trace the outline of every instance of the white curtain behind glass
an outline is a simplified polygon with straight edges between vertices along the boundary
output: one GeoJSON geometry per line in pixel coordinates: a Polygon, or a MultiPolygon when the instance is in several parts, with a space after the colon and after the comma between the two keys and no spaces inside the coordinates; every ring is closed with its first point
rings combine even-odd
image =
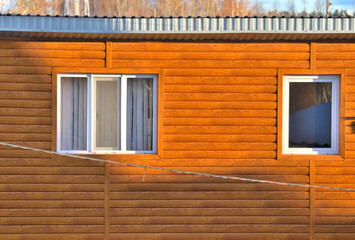
{"type": "Polygon", "coordinates": [[[79,77],[62,77],[61,80],[61,150],[87,150],[87,78],[79,77]]]}
{"type": "Polygon", "coordinates": [[[127,136],[126,140],[127,144],[127,150],[144,151],[151,151],[152,150],[153,136],[153,78],[128,78],[127,81],[127,136]]]}

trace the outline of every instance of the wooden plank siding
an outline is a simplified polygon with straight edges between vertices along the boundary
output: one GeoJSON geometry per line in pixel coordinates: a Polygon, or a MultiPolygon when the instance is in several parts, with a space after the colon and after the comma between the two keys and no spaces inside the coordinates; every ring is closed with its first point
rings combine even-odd
{"type": "MultiPolygon", "coordinates": [[[[0,239],[104,239],[104,165],[75,159],[53,158],[49,155],[36,152],[0,147],[0,239]]],[[[51,71],[52,67],[70,66],[81,67],[90,65],[104,67],[105,59],[104,43],[64,43],[3,41],[0,45],[0,141],[14,143],[48,150],[52,149],[52,84],[51,71]]]]}
{"type": "MultiPolygon", "coordinates": [[[[285,162],[276,160],[276,114],[277,68],[309,68],[310,50],[309,44],[223,44],[201,43],[112,43],[112,67],[133,68],[164,68],[163,159],[148,164],[189,171],[281,181],[309,183],[309,162],[297,161],[285,162]]],[[[110,196],[110,239],[261,239],[309,239],[309,190],[302,188],[224,180],[198,176],[186,176],[162,171],[146,170],[144,183],[142,177],[143,169],[112,166],[111,171],[110,196]]]]}
{"type": "MultiPolygon", "coordinates": [[[[355,68],[354,56],[355,54],[355,44],[350,43],[336,44],[331,44],[319,43],[317,46],[317,68],[343,68],[346,72],[346,84],[345,88],[346,92],[345,115],[345,161],[330,161],[325,160],[316,162],[316,184],[332,186],[345,186],[355,188],[355,147],[354,143],[355,139],[355,110],[354,100],[355,68]]],[[[327,190],[316,190],[315,213],[315,235],[316,239],[353,239],[355,235],[355,207],[354,203],[355,197],[355,193],[350,192],[327,190]]]]}
{"type": "MultiPolygon", "coordinates": [[[[159,103],[161,107],[158,138],[161,142],[159,156],[150,157],[131,155],[94,155],[100,158],[190,171],[294,183],[327,185],[355,188],[355,67],[354,62],[355,44],[337,44],[309,43],[199,43],[145,42],[67,42],[0,41],[0,141],[45,149],[55,149],[56,104],[55,100],[56,74],[65,69],[73,73],[159,73],[159,103]],[[312,69],[346,69],[345,160],[316,159],[312,165],[309,158],[278,159],[277,94],[278,71],[282,69],[309,70],[312,69]]],[[[135,239],[353,239],[355,216],[354,193],[317,190],[312,193],[307,188],[220,179],[202,176],[186,175],[149,169],[143,174],[143,169],[54,156],[0,146],[0,239],[74,239],[135,239]]]]}

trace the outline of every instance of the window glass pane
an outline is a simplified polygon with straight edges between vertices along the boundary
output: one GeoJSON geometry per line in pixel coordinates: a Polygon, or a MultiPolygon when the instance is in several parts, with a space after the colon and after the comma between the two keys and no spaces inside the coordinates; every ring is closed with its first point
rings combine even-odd
{"type": "Polygon", "coordinates": [[[87,78],[83,77],[62,77],[61,80],[61,150],[87,150],[87,78]]]}
{"type": "Polygon", "coordinates": [[[120,108],[120,85],[118,79],[113,80],[102,80],[102,78],[96,80],[96,147],[103,147],[107,148],[120,149],[120,120],[119,116],[120,108]]]}
{"type": "Polygon", "coordinates": [[[290,82],[289,105],[289,148],[331,148],[331,116],[332,94],[332,82],[290,82]]]}
{"type": "Polygon", "coordinates": [[[128,78],[127,83],[127,136],[126,140],[127,144],[127,150],[146,151],[152,151],[153,149],[153,82],[153,78],[128,78]]]}

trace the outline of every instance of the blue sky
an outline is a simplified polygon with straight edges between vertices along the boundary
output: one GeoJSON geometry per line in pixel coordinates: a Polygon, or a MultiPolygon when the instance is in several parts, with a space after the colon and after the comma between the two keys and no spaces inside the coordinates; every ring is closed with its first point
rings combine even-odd
{"type": "MultiPolygon", "coordinates": [[[[330,12],[336,9],[342,10],[345,9],[350,13],[352,13],[355,9],[355,0],[332,0],[332,4],[330,8],[330,12]]],[[[273,9],[274,4],[274,0],[259,0],[259,2],[263,3],[263,6],[267,9],[273,9]]],[[[314,8],[316,0],[307,0],[306,2],[307,6],[306,7],[308,12],[310,12],[314,10],[314,8]]],[[[297,12],[301,12],[304,8],[303,4],[303,0],[295,0],[296,10],[297,12]]],[[[277,0],[275,1],[279,3],[279,9],[283,10],[287,8],[288,0],[277,0]]],[[[326,0],[320,0],[325,3],[324,4],[325,6],[326,0]]]]}

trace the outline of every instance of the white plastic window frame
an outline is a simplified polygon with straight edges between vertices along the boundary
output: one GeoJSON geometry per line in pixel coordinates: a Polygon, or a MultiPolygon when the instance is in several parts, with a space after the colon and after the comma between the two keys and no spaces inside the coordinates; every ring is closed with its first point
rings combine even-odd
{"type": "Polygon", "coordinates": [[[282,154],[303,154],[334,155],[339,154],[339,110],[340,106],[339,102],[340,88],[340,80],[339,76],[335,75],[311,75],[307,76],[283,76],[283,88],[282,127],[282,154]],[[332,82],[332,94],[331,117],[331,148],[290,148],[289,145],[289,86],[291,82],[332,82]]]}
{"type": "Polygon", "coordinates": [[[157,154],[157,106],[158,108],[157,98],[158,94],[157,89],[157,75],[153,74],[58,74],[57,77],[57,152],[61,153],[78,154],[157,154]],[[127,108],[127,78],[153,78],[153,136],[152,151],[132,151],[126,149],[126,130],[127,108]],[[87,109],[87,150],[62,150],[61,147],[61,79],[64,77],[86,77],[88,82],[87,87],[88,94],[87,109]],[[94,117],[95,113],[94,109],[95,101],[95,78],[102,78],[107,77],[109,80],[113,78],[119,78],[121,82],[121,110],[120,114],[121,118],[121,145],[120,150],[114,149],[109,149],[95,148],[94,143],[95,138],[94,137],[95,132],[94,125],[94,117]]]}

